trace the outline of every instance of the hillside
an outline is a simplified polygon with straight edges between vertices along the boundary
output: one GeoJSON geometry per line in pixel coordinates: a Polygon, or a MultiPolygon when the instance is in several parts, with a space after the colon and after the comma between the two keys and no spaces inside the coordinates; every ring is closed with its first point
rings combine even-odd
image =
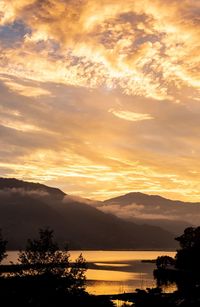
{"type": "Polygon", "coordinates": [[[147,225],[138,225],[132,222],[126,221],[110,214],[104,213],[97,209],[83,203],[78,202],[66,196],[62,191],[43,185],[21,181],[14,179],[6,179],[0,178],[0,227],[2,228],[4,236],[9,242],[9,248],[14,249],[23,248],[27,238],[34,237],[37,233],[39,228],[48,226],[54,229],[57,241],[61,244],[69,243],[70,248],[85,249],[161,249],[174,248],[176,244],[171,233],[158,227],[147,225]]]}
{"type": "Polygon", "coordinates": [[[160,226],[165,229],[172,231],[173,233],[177,235],[183,231],[187,226],[196,225],[200,225],[200,203],[194,203],[178,201],[167,199],[160,196],[154,195],[149,195],[141,193],[137,193],[133,192],[117,197],[107,200],[100,204],[98,204],[98,208],[104,212],[111,213],[117,216],[126,220],[133,221],[140,224],[145,223],[160,226]]]}

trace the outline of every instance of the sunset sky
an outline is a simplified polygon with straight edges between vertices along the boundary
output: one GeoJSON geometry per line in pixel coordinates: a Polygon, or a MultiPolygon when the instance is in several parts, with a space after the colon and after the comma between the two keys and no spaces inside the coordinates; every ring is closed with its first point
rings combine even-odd
{"type": "Polygon", "coordinates": [[[59,187],[67,193],[94,199],[106,199],[133,191],[138,191],[150,194],[158,194],[169,198],[200,202],[200,48],[200,0],[38,0],[0,0],[0,177],[13,177],[59,187]]]}

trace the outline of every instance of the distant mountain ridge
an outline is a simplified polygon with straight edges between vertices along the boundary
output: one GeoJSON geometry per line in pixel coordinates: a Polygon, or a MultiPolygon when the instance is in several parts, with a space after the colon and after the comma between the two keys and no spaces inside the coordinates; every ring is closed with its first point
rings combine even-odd
{"type": "Polygon", "coordinates": [[[138,225],[132,222],[121,219],[113,215],[105,213],[97,209],[82,202],[74,200],[58,189],[35,183],[26,182],[15,179],[10,179],[0,178],[0,227],[3,231],[3,234],[9,242],[9,249],[15,249],[24,248],[27,238],[31,238],[36,236],[39,228],[48,226],[55,230],[56,239],[62,246],[68,241],[70,248],[81,249],[173,249],[176,245],[173,234],[158,227],[147,225],[138,225]]]}
{"type": "Polygon", "coordinates": [[[173,204],[171,203],[183,205],[185,204],[188,205],[188,204],[195,205],[200,205],[200,202],[187,202],[176,200],[174,200],[168,199],[158,195],[152,195],[146,194],[139,192],[131,192],[120,196],[109,199],[104,201],[104,203],[119,203],[119,202],[127,205],[131,203],[129,202],[134,200],[136,203],[140,203],[141,202],[145,204],[149,204],[149,201],[153,202],[155,204],[160,204],[161,202],[167,204],[173,204]]]}
{"type": "Polygon", "coordinates": [[[20,180],[13,178],[4,178],[0,177],[0,190],[9,189],[23,189],[26,191],[42,191],[47,193],[51,195],[52,196],[62,199],[66,195],[64,192],[57,188],[47,186],[43,184],[37,183],[28,182],[21,180],[20,180]]]}
{"type": "Polygon", "coordinates": [[[200,202],[185,202],[177,200],[172,200],[156,195],[149,195],[137,192],[133,192],[117,197],[106,200],[100,204],[98,204],[98,208],[104,212],[111,213],[117,216],[126,220],[132,221],[139,224],[145,223],[158,226],[171,231],[172,232],[177,235],[181,233],[186,227],[194,225],[200,225],[200,202]]]}

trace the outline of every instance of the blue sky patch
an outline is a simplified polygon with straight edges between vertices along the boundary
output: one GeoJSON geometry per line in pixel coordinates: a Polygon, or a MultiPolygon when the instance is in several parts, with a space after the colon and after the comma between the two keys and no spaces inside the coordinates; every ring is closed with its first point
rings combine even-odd
{"type": "Polygon", "coordinates": [[[31,32],[31,30],[21,21],[15,21],[14,23],[7,25],[1,26],[0,29],[0,39],[1,45],[6,48],[7,47],[12,47],[17,44],[18,45],[23,41],[25,34],[30,34],[31,32]]]}

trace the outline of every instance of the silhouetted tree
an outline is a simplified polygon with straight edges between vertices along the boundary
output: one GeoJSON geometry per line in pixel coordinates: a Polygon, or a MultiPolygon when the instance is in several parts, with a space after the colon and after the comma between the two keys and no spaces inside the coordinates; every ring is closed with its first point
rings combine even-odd
{"type": "Polygon", "coordinates": [[[53,230],[48,229],[39,229],[39,239],[28,239],[27,244],[25,251],[21,251],[19,254],[19,260],[21,264],[26,265],[32,265],[36,267],[29,271],[33,275],[48,273],[50,273],[62,275],[65,270],[69,268],[69,254],[67,250],[63,251],[60,251],[58,245],[54,240],[53,235],[53,230]]]}
{"type": "Polygon", "coordinates": [[[2,234],[2,232],[0,228],[0,264],[2,260],[7,257],[6,250],[7,241],[3,239],[2,234]]]}
{"type": "Polygon", "coordinates": [[[195,273],[200,272],[200,227],[189,227],[184,230],[184,232],[181,236],[176,238],[180,245],[181,249],[178,250],[176,256],[176,267],[180,269],[189,270],[195,272],[195,273]]]}
{"type": "Polygon", "coordinates": [[[166,268],[175,264],[175,259],[169,256],[159,256],[156,260],[156,264],[157,268],[166,268]]]}
{"type": "Polygon", "coordinates": [[[73,291],[79,290],[82,289],[83,285],[85,285],[86,279],[85,275],[86,263],[85,259],[84,259],[82,254],[79,255],[79,256],[72,265],[69,273],[70,277],[73,281],[72,285],[71,287],[73,291]]]}
{"type": "Polygon", "coordinates": [[[152,306],[157,307],[178,307],[176,306],[185,307],[200,307],[200,227],[187,227],[182,235],[176,238],[180,245],[180,249],[176,253],[175,259],[167,256],[158,257],[156,261],[157,268],[154,272],[154,276],[157,280],[157,286],[161,287],[164,285],[169,285],[175,283],[178,289],[172,293],[165,294],[141,290],[137,294],[134,300],[135,306],[140,307],[152,306]]]}
{"type": "Polygon", "coordinates": [[[72,264],[69,260],[70,255],[68,250],[60,251],[58,244],[54,240],[53,234],[53,230],[48,229],[39,229],[39,239],[28,239],[27,244],[25,251],[21,251],[19,254],[19,262],[25,266],[30,267],[30,269],[26,269],[22,270],[22,275],[41,276],[47,275],[56,278],[61,281],[61,277],[65,281],[64,286],[72,291],[80,290],[84,290],[85,282],[86,262],[82,255],[82,253],[72,264]]]}
{"type": "Polygon", "coordinates": [[[185,229],[183,234],[179,237],[176,238],[176,239],[179,243],[182,249],[200,248],[200,227],[189,227],[185,229]]]}
{"type": "MultiPolygon", "coordinates": [[[[33,240],[29,239],[25,250],[19,253],[19,263],[6,266],[1,266],[3,272],[7,272],[8,267],[10,266],[9,273],[4,276],[0,276],[0,301],[2,306],[6,305],[10,306],[19,305],[22,307],[37,307],[74,306],[80,307],[87,306],[89,307],[114,306],[114,305],[108,297],[100,297],[88,294],[84,289],[86,278],[85,280],[86,262],[82,255],[82,254],[73,262],[70,261],[70,256],[68,250],[63,251],[59,250],[58,244],[54,241],[53,230],[47,228],[47,229],[39,229],[39,238],[33,240]]],[[[2,258],[5,257],[5,247],[6,243],[0,235],[0,246],[2,244],[2,258]]]]}

